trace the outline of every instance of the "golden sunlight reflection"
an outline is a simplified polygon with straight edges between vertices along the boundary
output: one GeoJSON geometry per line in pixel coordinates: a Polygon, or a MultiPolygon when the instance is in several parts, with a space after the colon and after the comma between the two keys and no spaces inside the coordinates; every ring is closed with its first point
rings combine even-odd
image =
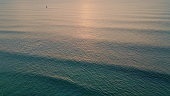
{"type": "MultiPolygon", "coordinates": [[[[98,53],[100,52],[91,41],[91,43],[88,43],[88,40],[95,40],[93,39],[97,40],[99,39],[98,35],[96,31],[93,27],[98,24],[93,20],[92,19],[96,17],[96,16],[95,12],[99,10],[93,10],[93,9],[95,6],[95,4],[91,4],[90,2],[92,1],[88,0],[84,1],[86,0],[82,1],[80,6],[78,7],[80,7],[78,16],[77,20],[78,24],[77,25],[81,27],[77,29],[77,30],[73,35],[74,38],[77,38],[81,40],[86,40],[82,42],[77,42],[75,43],[77,48],[82,50],[84,54],[87,54],[85,55],[81,55],[75,58],[81,59],[80,58],[80,57],[84,59],[82,60],[89,61],[97,61],[95,60],[89,55],[92,53],[100,54],[98,53]]],[[[101,57],[96,56],[96,59],[98,59],[101,57]]]]}
{"type": "MultiPolygon", "coordinates": [[[[94,6],[95,8],[95,5],[90,3],[90,1],[88,0],[86,1],[81,2],[81,5],[78,7],[80,7],[78,16],[77,20],[78,24],[78,26],[82,27],[81,28],[77,30],[77,31],[74,35],[74,37],[82,39],[97,39],[97,34],[92,31],[94,30],[90,27],[94,27],[92,26],[96,25],[93,19],[92,21],[92,18],[94,18],[96,14],[95,13],[93,9],[94,6]]],[[[95,11],[97,11],[96,9],[95,11]]]]}
{"type": "Polygon", "coordinates": [[[80,5],[81,9],[80,7],[79,20],[80,20],[79,23],[80,26],[86,26],[84,27],[89,26],[94,25],[92,24],[93,22],[89,19],[91,19],[93,14],[91,13],[93,13],[91,9],[91,5],[87,4],[88,3],[83,3],[81,7],[80,5]]]}

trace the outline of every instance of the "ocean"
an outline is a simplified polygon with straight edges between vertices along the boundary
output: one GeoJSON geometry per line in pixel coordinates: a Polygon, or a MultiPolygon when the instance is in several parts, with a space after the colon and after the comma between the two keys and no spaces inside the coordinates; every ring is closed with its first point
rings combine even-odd
{"type": "Polygon", "coordinates": [[[0,0],[0,96],[169,96],[170,94],[170,5],[170,0],[0,0]]]}

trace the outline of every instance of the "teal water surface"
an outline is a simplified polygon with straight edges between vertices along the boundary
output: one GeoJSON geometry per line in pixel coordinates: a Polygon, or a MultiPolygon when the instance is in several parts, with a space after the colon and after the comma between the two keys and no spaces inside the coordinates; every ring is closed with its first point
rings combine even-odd
{"type": "Polygon", "coordinates": [[[170,13],[170,0],[88,0],[0,0],[0,96],[169,96],[170,92],[170,13]]]}

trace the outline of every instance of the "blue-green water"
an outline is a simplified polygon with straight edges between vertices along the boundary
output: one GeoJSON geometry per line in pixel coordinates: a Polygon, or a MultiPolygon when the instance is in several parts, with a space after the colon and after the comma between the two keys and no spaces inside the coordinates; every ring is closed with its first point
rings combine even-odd
{"type": "Polygon", "coordinates": [[[88,0],[19,0],[0,0],[0,96],[169,96],[170,94],[170,6],[170,0],[88,0]]]}

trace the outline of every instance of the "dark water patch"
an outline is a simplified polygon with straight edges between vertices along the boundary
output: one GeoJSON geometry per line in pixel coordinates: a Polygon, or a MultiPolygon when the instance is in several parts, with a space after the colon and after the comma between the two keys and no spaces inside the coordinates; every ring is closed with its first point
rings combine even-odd
{"type": "Polygon", "coordinates": [[[162,30],[148,29],[138,29],[124,28],[101,28],[99,29],[105,30],[109,30],[115,32],[113,31],[117,32],[115,31],[122,32],[129,32],[142,33],[153,34],[157,33],[158,35],[158,33],[161,34],[168,34],[169,35],[170,34],[170,30],[162,30]]]}
{"type": "Polygon", "coordinates": [[[63,28],[61,27],[66,28],[64,27],[68,28],[72,28],[72,29],[76,28],[80,28],[85,30],[86,29],[90,30],[91,29],[95,29],[97,31],[105,31],[120,32],[131,32],[140,33],[155,34],[155,33],[159,34],[157,33],[162,34],[168,34],[169,35],[170,34],[170,30],[166,30],[156,29],[142,29],[128,28],[119,28],[105,27],[89,27],[74,25],[51,25],[51,27],[56,27],[56,26],[60,28],[63,28]]]}
{"type": "Polygon", "coordinates": [[[109,48],[109,50],[113,50],[119,48],[119,49],[128,50],[126,51],[130,50],[140,52],[145,52],[145,53],[149,52],[153,54],[154,53],[160,53],[168,55],[170,55],[170,47],[168,46],[154,46],[150,45],[138,44],[124,43],[120,43],[106,42],[108,43],[104,42],[98,42],[94,44],[97,44],[95,45],[100,47],[103,48],[109,48]]]}
{"type": "Polygon", "coordinates": [[[150,9],[152,10],[148,9],[146,10],[130,10],[132,11],[129,10],[126,14],[136,15],[137,14],[144,14],[149,15],[147,14],[152,15],[158,16],[161,15],[166,16],[164,15],[169,16],[170,14],[169,10],[165,10],[157,9],[156,10],[150,9]],[[132,13],[129,13],[130,12],[132,13]]]}
{"type": "MultiPolygon", "coordinates": [[[[90,88],[90,90],[93,90],[98,93],[99,92],[104,96],[114,96],[116,93],[116,96],[121,93],[126,95],[130,94],[133,95],[137,92],[141,92],[141,94],[152,94],[150,93],[159,91],[160,92],[158,96],[169,96],[167,95],[161,95],[167,93],[168,94],[170,75],[165,73],[160,73],[155,70],[145,70],[139,67],[139,68],[117,65],[109,65],[106,63],[101,63],[82,61],[66,59],[48,57],[46,56],[35,55],[20,53],[10,52],[0,51],[0,72],[6,72],[15,71],[32,73],[41,74],[47,76],[59,76],[68,78],[74,81],[76,84],[86,86],[83,88],[87,89],[90,88]],[[161,92],[159,88],[163,88],[161,90],[161,92]],[[132,93],[126,93],[127,91],[132,93]],[[56,74],[54,75],[49,75],[51,74],[56,74]]],[[[121,46],[117,46],[118,48],[121,46]]],[[[37,85],[35,86],[39,86],[41,85],[37,85]]],[[[90,95],[88,96],[92,96],[94,95],[90,95]]],[[[48,89],[51,90],[53,89],[48,89]]],[[[84,95],[87,96],[89,95],[84,95]]]]}
{"type": "MultiPolygon", "coordinates": [[[[87,30],[91,31],[90,30],[94,31],[95,29],[95,31],[104,32],[125,32],[140,33],[145,33],[153,35],[154,34],[164,35],[168,35],[170,34],[170,30],[169,29],[165,30],[167,29],[164,30],[160,29],[143,29],[127,28],[123,28],[125,27],[121,28],[105,27],[90,27],[75,25],[62,25],[56,24],[58,25],[49,25],[50,28],[57,28],[55,27],[62,29],[62,28],[66,28],[68,30],[70,27],[73,30],[81,29],[82,30],[87,30]]],[[[33,24],[31,25],[14,25],[2,26],[1,24],[0,28],[23,28],[21,27],[25,28],[24,27],[30,28],[30,27],[34,28],[41,27],[44,25],[33,24]]],[[[152,22],[146,21],[148,22],[142,21],[130,21],[132,22],[126,21],[128,22],[124,21],[126,22],[122,21],[124,22],[120,21],[121,22],[117,21],[117,22],[121,23],[120,22],[124,24],[127,23],[141,23],[139,24],[143,23],[141,24],[148,23],[146,24],[153,23],[158,24],[158,22],[156,22],[150,21],[152,22]]],[[[3,33],[18,33],[20,32],[10,31],[1,31],[0,34],[3,33]]],[[[168,22],[161,21],[159,24],[163,24],[167,26],[170,23],[168,22]]]]}
{"type": "Polygon", "coordinates": [[[131,50],[135,50],[142,52],[151,52],[160,53],[169,54],[170,52],[170,47],[166,47],[156,46],[151,46],[147,45],[149,46],[144,45],[146,46],[142,45],[143,46],[138,45],[136,46],[127,46],[127,48],[131,50]],[[138,49],[139,49],[141,50],[136,50],[138,49]]]}
{"type": "Polygon", "coordinates": [[[71,67],[80,67],[90,69],[92,68],[97,69],[103,69],[112,70],[114,72],[118,72],[127,73],[131,76],[136,76],[140,78],[153,79],[157,80],[158,81],[162,81],[168,83],[169,83],[170,79],[170,75],[165,73],[161,73],[149,70],[140,69],[132,67],[127,66],[115,65],[102,64],[86,62],[86,61],[67,60],[65,59],[59,59],[48,57],[43,57],[36,55],[33,56],[33,55],[24,54],[20,53],[13,53],[5,52],[1,51],[0,54],[0,58],[5,58],[9,60],[14,58],[19,60],[20,61],[27,62],[31,63],[29,62],[48,62],[48,63],[56,65],[57,64],[64,66],[71,67]]]}
{"type": "Polygon", "coordinates": [[[154,82],[154,80],[158,82],[160,81],[164,81],[168,84],[170,84],[169,80],[170,82],[170,75],[161,73],[155,72],[148,70],[144,70],[131,67],[123,66],[121,66],[117,65],[119,66],[113,65],[115,66],[110,65],[109,67],[107,64],[106,68],[114,71],[120,71],[126,73],[130,74],[128,75],[132,77],[139,76],[140,78],[144,78],[149,80],[153,80],[154,82]]]}
{"type": "Polygon", "coordinates": [[[114,24],[143,24],[144,25],[148,24],[157,25],[155,24],[160,25],[164,25],[168,24],[167,27],[170,23],[170,21],[166,20],[146,20],[148,19],[144,20],[126,20],[128,21],[124,20],[95,20],[95,19],[93,20],[100,22],[98,23],[103,23],[103,22],[112,24],[116,23],[114,24]]]}
{"type": "Polygon", "coordinates": [[[32,95],[41,96],[67,96],[65,95],[74,96],[94,96],[92,95],[99,96],[104,96],[104,93],[96,91],[95,89],[86,88],[66,79],[62,78],[53,77],[40,75],[36,74],[23,73],[11,72],[7,72],[5,73],[0,73],[0,93],[4,94],[2,95],[5,96],[34,96],[32,95]]]}
{"type": "Polygon", "coordinates": [[[142,16],[134,14],[131,15],[125,15],[125,17],[127,17],[139,19],[150,19],[148,20],[156,19],[169,20],[170,19],[170,15],[166,16],[146,16],[148,15],[144,16],[146,15],[142,16]]]}
{"type": "Polygon", "coordinates": [[[22,34],[26,32],[13,31],[0,31],[0,34],[22,34]]]}

